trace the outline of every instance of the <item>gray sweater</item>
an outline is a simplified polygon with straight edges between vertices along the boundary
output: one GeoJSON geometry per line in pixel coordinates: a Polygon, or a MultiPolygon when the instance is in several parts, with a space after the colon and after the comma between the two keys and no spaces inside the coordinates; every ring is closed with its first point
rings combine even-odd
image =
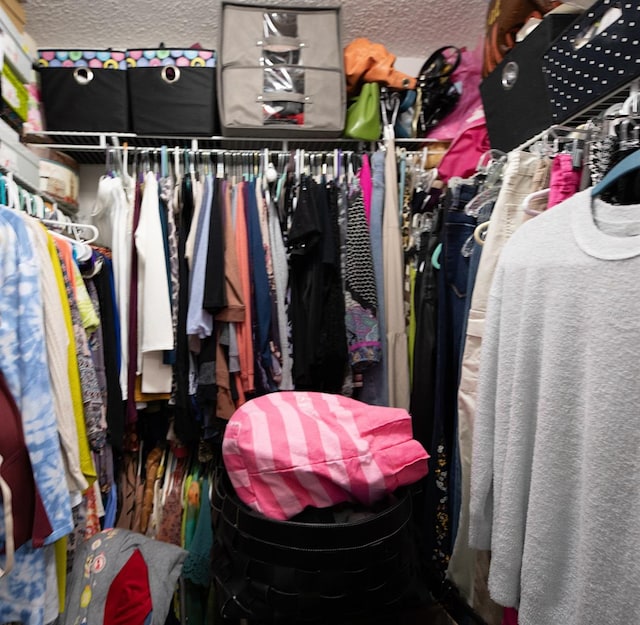
{"type": "Polygon", "coordinates": [[[521,625],[629,625],[640,622],[640,206],[612,206],[590,198],[590,188],[522,226],[505,246],[497,268],[488,307],[481,359],[478,405],[474,433],[471,490],[470,543],[477,548],[492,550],[489,586],[492,598],[502,605],[519,607],[521,625]]]}

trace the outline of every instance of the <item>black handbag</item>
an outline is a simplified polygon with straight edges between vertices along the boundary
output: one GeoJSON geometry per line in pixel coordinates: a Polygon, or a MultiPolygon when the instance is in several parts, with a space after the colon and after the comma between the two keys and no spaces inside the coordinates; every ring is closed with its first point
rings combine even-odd
{"type": "Polygon", "coordinates": [[[416,111],[417,118],[416,131],[416,137],[424,137],[429,130],[435,126],[452,111],[460,98],[460,94],[453,81],[452,76],[461,61],[461,52],[456,46],[444,46],[435,51],[424,63],[418,75],[417,84],[418,93],[416,111]]]}
{"type": "Polygon", "coordinates": [[[240,501],[225,475],[218,480],[213,505],[214,545],[212,555],[212,572],[216,583],[218,608],[224,618],[238,619],[243,618],[274,622],[323,624],[338,614],[341,619],[378,613],[397,605],[416,587],[416,547],[413,541],[411,525],[412,501],[408,489],[400,489],[375,511],[371,511],[350,522],[336,522],[333,517],[336,507],[325,509],[307,509],[292,520],[282,521],[270,519],[252,510],[240,501]]]}
{"type": "Polygon", "coordinates": [[[640,37],[639,22],[640,16],[637,3],[621,2],[614,0],[599,0],[590,9],[575,20],[572,24],[551,46],[543,58],[543,62],[554,123],[563,122],[581,112],[602,98],[613,93],[640,75],[640,58],[637,51],[640,37]]]}

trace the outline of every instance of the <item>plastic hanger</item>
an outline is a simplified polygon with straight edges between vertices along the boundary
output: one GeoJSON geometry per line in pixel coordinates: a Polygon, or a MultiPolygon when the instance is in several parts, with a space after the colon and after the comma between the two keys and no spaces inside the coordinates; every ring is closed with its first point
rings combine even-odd
{"type": "Polygon", "coordinates": [[[19,188],[13,177],[12,173],[9,172],[6,176],[7,194],[7,206],[12,209],[16,209],[20,207],[20,197],[19,188]]]}
{"type": "Polygon", "coordinates": [[[440,258],[443,245],[440,241],[436,247],[431,257],[431,263],[434,268],[438,270],[442,268],[441,267],[440,258]]]}
{"type": "Polygon", "coordinates": [[[474,231],[473,236],[475,240],[478,245],[483,246],[485,241],[486,233],[489,227],[490,221],[486,221],[477,226],[474,231]]]}
{"type": "Polygon", "coordinates": [[[594,197],[600,194],[612,184],[623,176],[640,168],[640,148],[626,157],[611,169],[599,183],[592,188],[591,196],[594,197]]]}
{"type": "Polygon", "coordinates": [[[53,226],[57,228],[63,229],[67,228],[72,230],[76,238],[65,237],[73,241],[90,244],[96,241],[99,235],[99,231],[97,227],[91,224],[85,224],[68,221],[49,219],[42,219],[40,220],[44,225],[53,226]],[[91,233],[91,237],[79,239],[79,230],[83,230],[87,230],[91,233]]]}
{"type": "Polygon", "coordinates": [[[478,215],[483,207],[488,203],[494,200],[498,197],[500,190],[500,185],[496,184],[482,191],[469,201],[464,210],[467,215],[477,218],[478,215]]]}
{"type": "Polygon", "coordinates": [[[550,190],[549,188],[545,188],[531,193],[524,198],[521,206],[525,213],[532,216],[536,216],[542,214],[543,211],[538,211],[530,207],[530,204],[533,200],[541,198],[548,197],[550,190]]]}
{"type": "Polygon", "coordinates": [[[8,199],[6,178],[3,174],[0,178],[0,205],[7,206],[8,199]]]}

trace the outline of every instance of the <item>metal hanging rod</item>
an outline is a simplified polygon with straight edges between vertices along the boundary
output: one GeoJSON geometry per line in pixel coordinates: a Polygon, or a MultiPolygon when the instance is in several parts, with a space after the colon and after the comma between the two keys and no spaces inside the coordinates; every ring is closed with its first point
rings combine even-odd
{"type": "MultiPolygon", "coordinates": [[[[170,148],[177,147],[188,149],[189,144],[192,149],[241,150],[247,146],[257,149],[268,148],[274,150],[279,149],[285,152],[297,148],[313,150],[322,145],[326,150],[337,148],[360,150],[367,149],[375,149],[377,142],[360,141],[340,138],[284,138],[230,137],[215,136],[207,137],[138,135],[133,133],[82,132],[64,131],[43,131],[27,135],[22,139],[26,143],[71,152],[79,151],[84,152],[103,151],[112,146],[118,146],[126,142],[129,148],[158,148],[164,145],[170,148]]],[[[433,139],[400,139],[395,140],[397,145],[415,146],[417,150],[426,145],[444,143],[433,139]]]]}
{"type": "Polygon", "coordinates": [[[590,129],[581,127],[601,115],[606,115],[609,110],[617,104],[625,114],[638,110],[638,102],[640,91],[640,79],[635,79],[605,96],[565,121],[563,125],[553,125],[524,142],[514,149],[520,151],[525,150],[544,139],[557,136],[558,132],[575,133],[583,133],[588,140],[590,129]],[[630,108],[629,112],[626,107],[630,108]]]}

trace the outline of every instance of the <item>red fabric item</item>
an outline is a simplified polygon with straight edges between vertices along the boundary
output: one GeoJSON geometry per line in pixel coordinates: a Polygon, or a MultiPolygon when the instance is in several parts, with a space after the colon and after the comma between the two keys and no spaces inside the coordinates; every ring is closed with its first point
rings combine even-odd
{"type": "Polygon", "coordinates": [[[0,454],[3,458],[1,473],[11,490],[14,503],[12,507],[14,522],[14,545],[16,550],[31,539],[34,547],[41,547],[48,536],[53,532],[41,499],[34,481],[33,472],[24,437],[22,425],[22,419],[14,399],[9,390],[4,377],[0,371],[0,415],[4,415],[0,429],[0,454]]]}
{"type": "Polygon", "coordinates": [[[469,177],[475,173],[481,156],[491,149],[484,115],[477,109],[465,122],[457,136],[452,141],[438,168],[438,172],[441,179],[446,183],[452,176],[469,177]]]}
{"type": "Polygon", "coordinates": [[[503,618],[502,625],[518,625],[518,612],[513,608],[505,608],[503,618]]]}
{"type": "Polygon", "coordinates": [[[148,578],[148,569],[140,550],[136,549],[110,585],[106,600],[103,625],[144,625],[147,618],[152,611],[152,604],[151,593],[148,578]]]}
{"type": "Polygon", "coordinates": [[[238,496],[248,505],[268,517],[280,520],[291,518],[308,506],[321,508],[348,501],[371,505],[399,487],[416,482],[426,475],[428,455],[419,442],[413,439],[411,417],[405,409],[373,406],[342,396],[316,392],[286,391],[266,395],[250,400],[236,411],[227,424],[223,444],[223,458],[231,481],[238,496]]]}

